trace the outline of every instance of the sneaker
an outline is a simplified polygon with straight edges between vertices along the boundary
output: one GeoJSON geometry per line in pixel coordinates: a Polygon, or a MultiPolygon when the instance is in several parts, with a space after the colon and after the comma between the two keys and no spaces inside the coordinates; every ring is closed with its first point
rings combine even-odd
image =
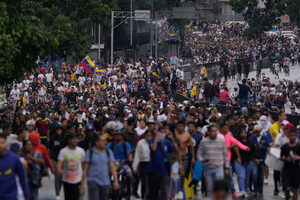
{"type": "Polygon", "coordinates": [[[278,190],[274,190],[274,196],[278,196],[279,192],[278,190]]]}
{"type": "Polygon", "coordinates": [[[246,191],[242,191],[243,196],[244,198],[248,198],[249,196],[249,195],[246,191]]]}
{"type": "Polygon", "coordinates": [[[268,179],[264,179],[264,183],[265,185],[269,184],[268,179]]]}
{"type": "Polygon", "coordinates": [[[234,194],[233,192],[232,199],[237,199],[243,197],[243,195],[244,194],[240,193],[235,192],[234,194]]]}
{"type": "Polygon", "coordinates": [[[283,199],[285,199],[285,194],[283,193],[279,196],[283,199]]]}
{"type": "Polygon", "coordinates": [[[56,196],[56,200],[61,200],[61,197],[60,196],[56,196]]]}
{"type": "Polygon", "coordinates": [[[256,193],[255,191],[253,194],[253,197],[257,197],[258,195],[257,191],[256,193]]]}
{"type": "Polygon", "coordinates": [[[183,200],[183,192],[182,191],[178,192],[178,193],[175,198],[177,200],[183,200]]]}

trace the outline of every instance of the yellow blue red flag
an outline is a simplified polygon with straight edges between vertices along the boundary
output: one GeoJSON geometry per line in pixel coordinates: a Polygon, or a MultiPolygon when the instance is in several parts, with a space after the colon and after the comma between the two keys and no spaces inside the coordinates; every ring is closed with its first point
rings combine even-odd
{"type": "Polygon", "coordinates": [[[93,73],[95,69],[95,65],[91,60],[89,56],[86,56],[82,61],[80,64],[85,70],[87,73],[93,73]]]}

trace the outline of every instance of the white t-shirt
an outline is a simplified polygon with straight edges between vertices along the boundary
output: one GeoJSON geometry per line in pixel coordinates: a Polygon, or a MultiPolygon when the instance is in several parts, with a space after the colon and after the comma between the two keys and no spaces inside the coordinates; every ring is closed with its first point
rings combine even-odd
{"type": "Polygon", "coordinates": [[[53,77],[53,73],[48,73],[46,74],[47,82],[51,82],[53,77]]]}
{"type": "Polygon", "coordinates": [[[142,128],[138,127],[134,129],[136,130],[134,131],[136,131],[138,136],[139,136],[145,133],[146,131],[147,129],[148,131],[148,127],[144,128],[146,129],[140,129],[142,128]]]}
{"type": "Polygon", "coordinates": [[[38,77],[38,79],[42,79],[43,80],[44,79],[44,75],[43,74],[39,74],[38,77]]]}
{"type": "Polygon", "coordinates": [[[84,85],[84,83],[86,80],[87,79],[83,76],[81,76],[78,78],[79,84],[80,85],[84,85]]]}
{"type": "Polygon", "coordinates": [[[59,153],[58,160],[63,161],[63,163],[62,167],[64,172],[63,175],[63,181],[71,184],[75,184],[81,182],[82,174],[82,163],[84,160],[85,155],[85,151],[80,147],[76,147],[75,149],[71,149],[68,147],[64,147],[59,153]]]}
{"type": "Polygon", "coordinates": [[[11,95],[13,100],[17,100],[19,98],[20,90],[18,89],[12,89],[10,93],[10,95],[11,95]]]}

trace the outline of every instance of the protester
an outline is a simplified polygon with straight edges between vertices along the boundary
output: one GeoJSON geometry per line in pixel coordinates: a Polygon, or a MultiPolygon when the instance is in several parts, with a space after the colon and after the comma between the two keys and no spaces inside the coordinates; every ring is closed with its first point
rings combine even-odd
{"type": "Polygon", "coordinates": [[[82,162],[84,161],[85,153],[83,149],[77,146],[78,140],[77,136],[78,137],[75,133],[72,133],[67,136],[68,146],[65,147],[59,152],[57,164],[57,169],[59,173],[62,178],[64,189],[65,200],[79,200],[80,195],[79,192],[80,186],[82,179],[82,162]]]}
{"type": "Polygon", "coordinates": [[[2,172],[0,176],[1,189],[0,192],[0,199],[11,200],[17,199],[18,195],[18,191],[16,181],[16,176],[18,176],[20,184],[22,188],[25,199],[29,199],[30,195],[25,175],[25,172],[22,164],[18,155],[11,152],[7,150],[8,145],[6,139],[6,135],[2,133],[0,135],[0,171],[2,172]],[[7,164],[10,163],[10,165],[7,164]]]}
{"type": "Polygon", "coordinates": [[[208,128],[208,137],[204,138],[201,142],[197,153],[197,159],[204,163],[204,174],[207,187],[208,195],[209,197],[212,196],[213,189],[213,185],[216,180],[222,179],[224,178],[224,174],[227,175],[229,174],[230,165],[229,164],[226,145],[224,141],[224,138],[218,137],[218,131],[216,126],[211,124],[208,128]],[[223,166],[225,163],[225,172],[223,166]]]}
{"type": "Polygon", "coordinates": [[[104,136],[98,136],[95,142],[95,147],[87,151],[84,159],[83,170],[83,176],[81,181],[80,190],[80,195],[84,195],[84,187],[85,181],[87,178],[88,191],[88,195],[90,200],[109,200],[110,184],[111,186],[110,173],[111,173],[114,179],[114,183],[113,186],[114,190],[118,190],[119,186],[116,169],[115,170],[113,153],[110,149],[106,149],[106,140],[104,136]]]}

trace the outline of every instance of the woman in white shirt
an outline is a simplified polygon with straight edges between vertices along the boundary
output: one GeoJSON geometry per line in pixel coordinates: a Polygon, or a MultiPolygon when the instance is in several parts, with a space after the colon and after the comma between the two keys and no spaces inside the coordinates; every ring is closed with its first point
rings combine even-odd
{"type": "Polygon", "coordinates": [[[148,131],[148,127],[146,126],[146,122],[143,118],[140,122],[138,127],[136,128],[135,129],[136,133],[137,132],[138,137],[142,135],[146,132],[147,129],[148,131]]]}
{"type": "MultiPolygon", "coordinates": [[[[133,170],[134,174],[137,174],[137,169],[139,169],[139,179],[141,179],[141,198],[144,199],[145,199],[145,195],[147,182],[147,172],[148,164],[150,160],[150,147],[148,142],[152,135],[151,134],[149,130],[147,130],[144,134],[144,138],[138,142],[136,148],[133,163],[133,170]]],[[[134,192],[137,197],[137,187],[135,192],[134,190],[134,192]]],[[[139,181],[138,179],[137,182],[139,181]]]]}

